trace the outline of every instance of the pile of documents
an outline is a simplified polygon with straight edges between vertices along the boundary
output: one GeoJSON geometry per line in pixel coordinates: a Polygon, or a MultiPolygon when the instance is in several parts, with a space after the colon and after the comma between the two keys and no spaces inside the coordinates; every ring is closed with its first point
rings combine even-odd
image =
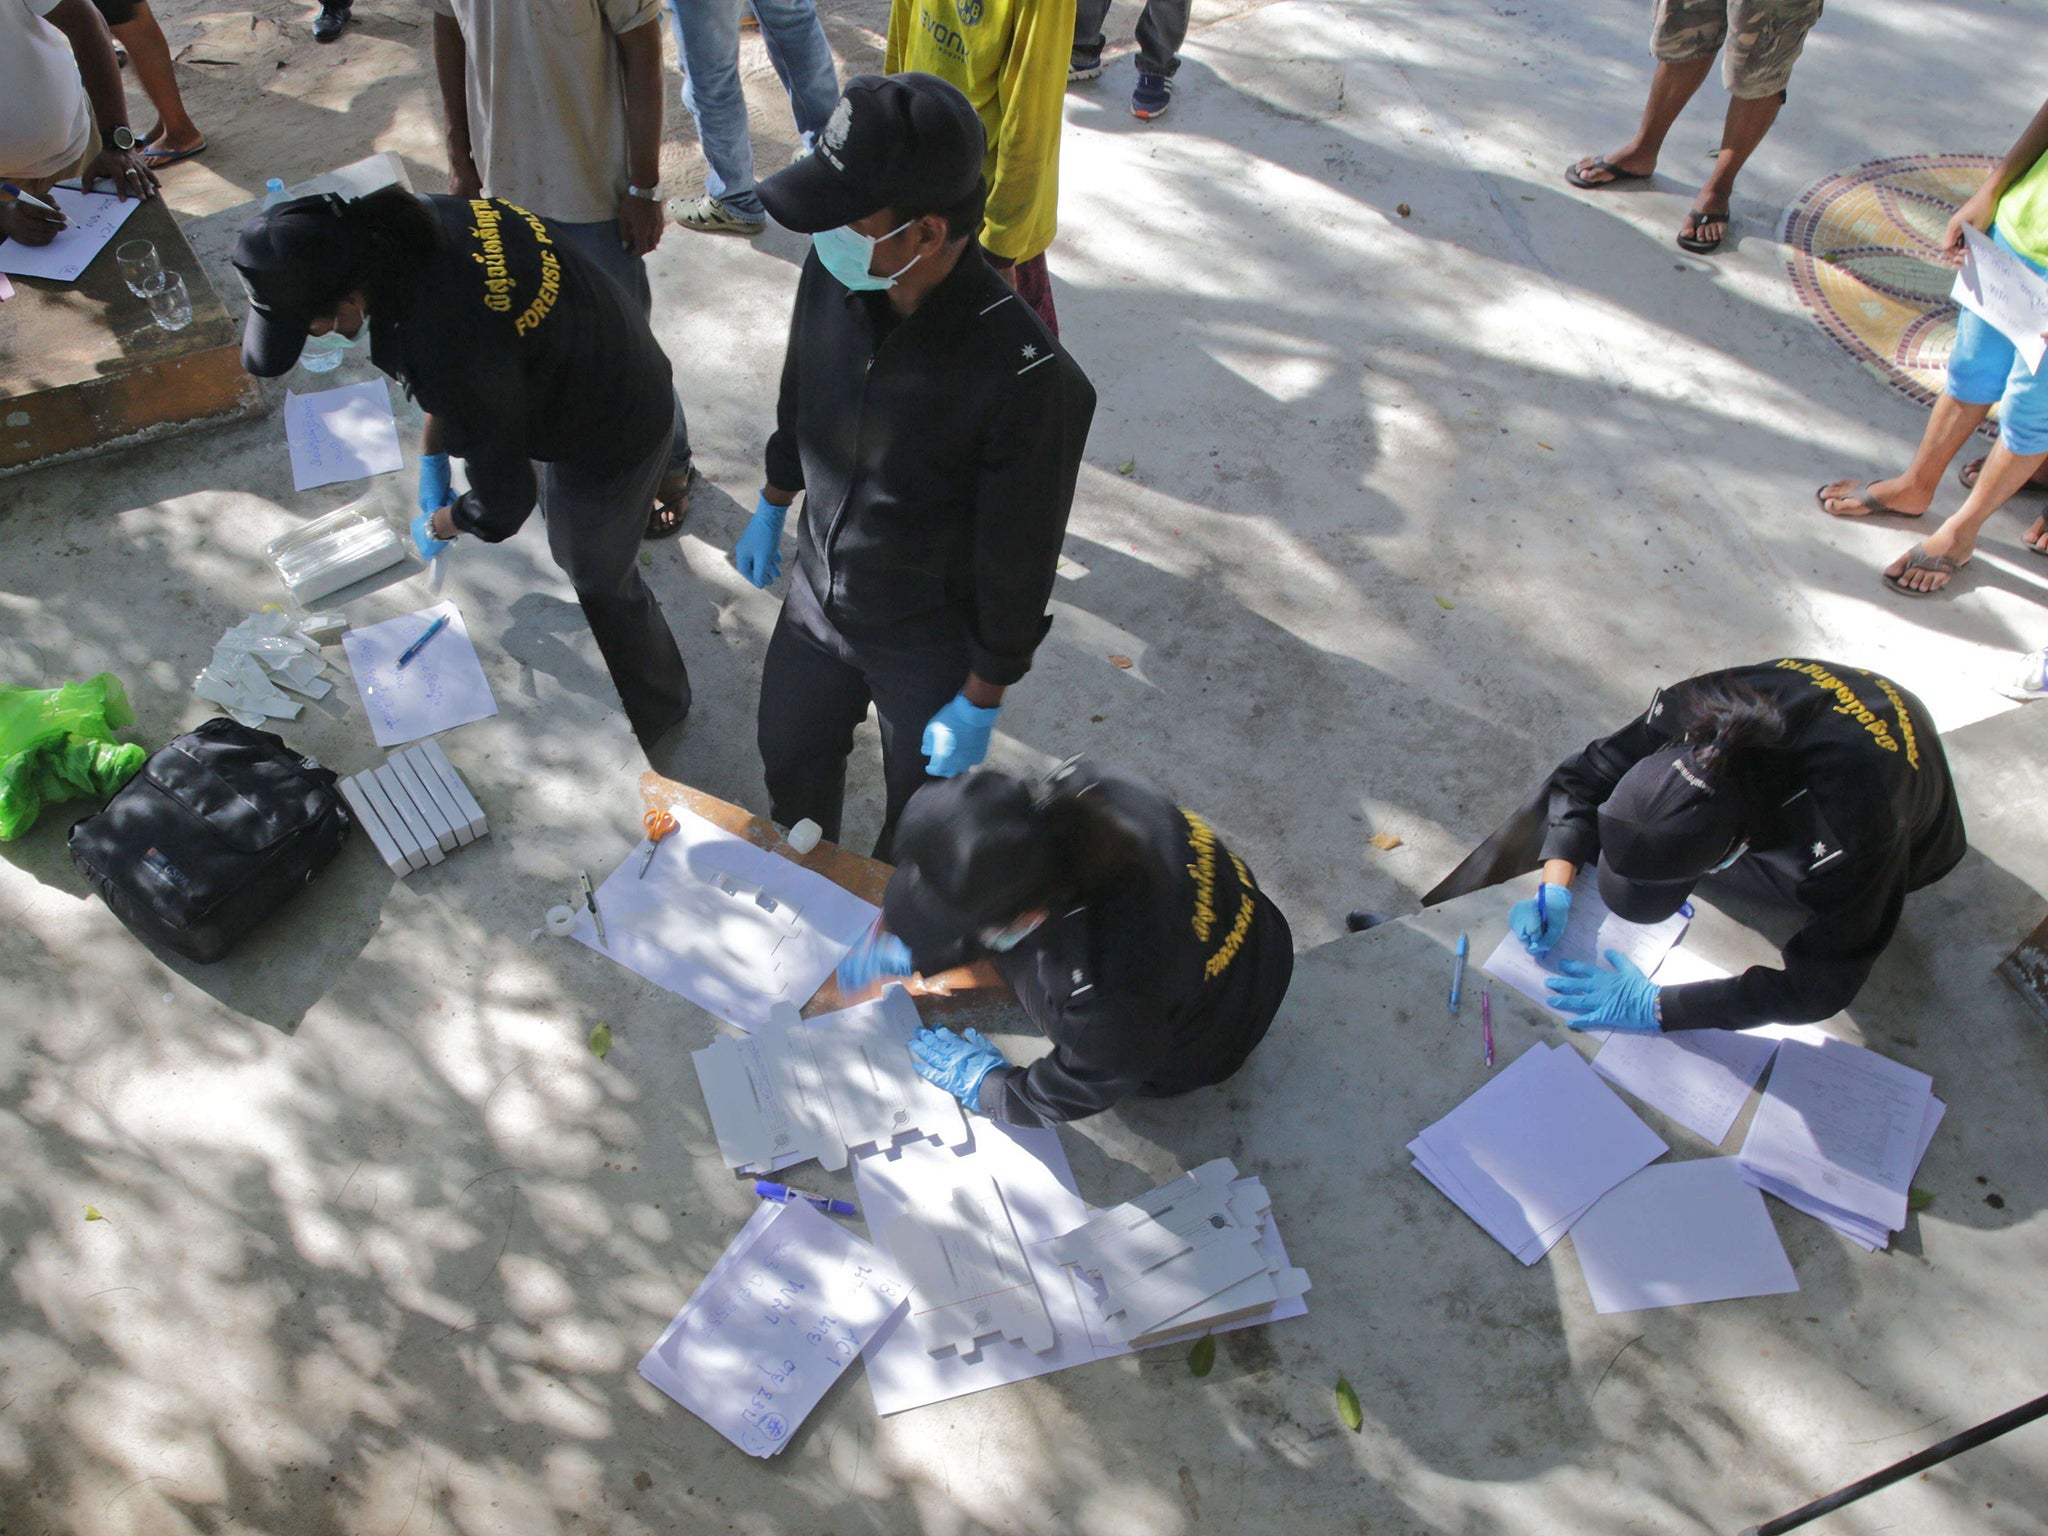
{"type": "Polygon", "coordinates": [[[1306,1271],[1277,1262],[1260,1244],[1260,1227],[1270,1221],[1270,1199],[1259,1179],[1239,1179],[1231,1161],[1218,1158],[1134,1201],[1107,1210],[1049,1245],[1053,1258],[1090,1274],[1100,1285],[1111,1340],[1142,1349],[1177,1334],[1269,1313],[1281,1300],[1302,1296],[1310,1287],[1306,1271]]]}
{"type": "Polygon", "coordinates": [[[1906,1222],[1911,1181],[1945,1110],[1926,1075],[1867,1050],[1830,1037],[1818,1044],[1786,1039],[1780,1045],[1768,1084],[1738,1156],[1747,1182],[1824,1221],[1866,1249],[1881,1249],[1906,1222]]]}
{"type": "Polygon", "coordinates": [[[338,789],[391,872],[402,877],[414,870],[442,862],[445,854],[484,835],[489,830],[481,807],[437,742],[430,741],[390,754],[385,766],[341,780],[338,789]]]}
{"type": "Polygon", "coordinates": [[[1667,1151],[1667,1145],[1605,1084],[1569,1045],[1533,1046],[1450,1113],[1408,1144],[1416,1169],[1526,1265],[1535,1263],[1605,1194],[1667,1151]]]}
{"type": "Polygon", "coordinates": [[[303,707],[300,701],[287,696],[279,685],[307,698],[321,699],[333,691],[318,644],[280,610],[253,613],[227,631],[215,645],[209,665],[194,679],[193,690],[199,698],[222,707],[242,725],[260,729],[268,719],[297,719],[303,707]]]}

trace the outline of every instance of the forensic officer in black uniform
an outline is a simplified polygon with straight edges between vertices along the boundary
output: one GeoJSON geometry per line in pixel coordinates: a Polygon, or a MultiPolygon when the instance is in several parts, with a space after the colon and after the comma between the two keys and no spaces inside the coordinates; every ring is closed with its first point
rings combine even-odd
{"type": "Polygon", "coordinates": [[[1004,691],[1023,677],[1049,624],[1046,610],[1096,393],[1033,310],[988,264],[976,239],[985,200],[983,127],[965,95],[934,76],[915,74],[854,79],[808,158],[760,183],[760,198],[780,225],[814,236],[796,295],[763,491],[733,559],[756,587],[776,580],[786,508],[803,491],[795,571],[764,662],[757,732],[773,819],[786,825],[806,816],[838,839],[852,736],[873,702],[880,719],[887,804],[876,856],[885,857],[901,809],[928,776],[953,776],[984,760],[1004,691]]]}
{"type": "Polygon", "coordinates": [[[851,995],[890,975],[933,974],[980,958],[990,959],[1053,1045],[1049,1054],[1020,1069],[975,1031],[921,1030],[910,1047],[922,1075],[991,1119],[1028,1126],[1086,1117],[1131,1096],[1163,1098],[1224,1081],[1261,1041],[1286,992],[1293,966],[1291,932],[1282,914],[1204,820],[1138,779],[1076,759],[1038,786],[989,769],[927,787],[912,797],[897,834],[898,865],[885,892],[882,925],[841,964],[840,984],[851,995]]]}
{"type": "Polygon", "coordinates": [[[240,233],[232,258],[251,296],[242,359],[250,373],[273,378],[294,366],[309,335],[369,336],[371,362],[402,383],[428,414],[422,462],[422,510],[413,535],[424,556],[463,533],[494,543],[511,537],[540,505],[552,554],[572,583],[637,737],[646,746],[685,718],[692,695],[682,655],[636,560],[649,506],[663,473],[675,418],[670,365],[642,313],[604,273],[537,216],[497,199],[417,196],[391,187],[352,201],[329,195],[296,199],[263,212],[240,233]],[[466,460],[471,489],[456,500],[445,482],[448,453],[466,460]],[[439,496],[425,493],[438,465],[439,496]]]}
{"type": "Polygon", "coordinates": [[[1561,937],[1571,906],[1569,886],[1580,868],[1597,863],[1600,896],[1618,916],[1649,924],[1673,915],[1699,884],[1802,913],[1806,922],[1784,947],[1782,969],[1756,965],[1734,978],[1657,987],[1615,951],[1613,970],[1566,960],[1567,975],[1548,982],[1573,1027],[1677,1030],[1818,1021],[1850,1005],[1898,925],[1906,895],[1947,875],[1967,849],[1963,819],[1941,743],[1922,702],[1883,676],[1833,663],[1789,657],[1695,677],[1659,690],[1642,717],[1563,762],[1523,808],[1423,900],[1429,905],[1541,867],[1540,897],[1516,904],[1509,925],[1532,953],[1542,955],[1561,937]]]}

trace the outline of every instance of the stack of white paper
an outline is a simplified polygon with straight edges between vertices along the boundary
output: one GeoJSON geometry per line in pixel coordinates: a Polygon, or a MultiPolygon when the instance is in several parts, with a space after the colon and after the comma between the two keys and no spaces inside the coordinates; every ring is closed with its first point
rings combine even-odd
{"type": "Polygon", "coordinates": [[[1311,1287],[1306,1271],[1277,1262],[1260,1242],[1261,1226],[1270,1220],[1270,1198],[1258,1179],[1240,1179],[1229,1159],[1216,1159],[1136,1200],[1103,1212],[1050,1245],[1053,1258],[1087,1272],[1100,1283],[1110,1339],[1141,1348],[1168,1335],[1270,1311],[1280,1300],[1300,1297],[1311,1287]]]}
{"type": "Polygon", "coordinates": [[[782,1449],[826,1390],[903,1304],[909,1288],[880,1253],[802,1202],[761,1205],[639,1365],[641,1375],[751,1456],[769,1457],[782,1449]]]}
{"type": "Polygon", "coordinates": [[[912,1136],[934,1137],[952,1146],[967,1143],[970,1135],[958,1102],[917,1074],[907,1043],[921,1025],[913,1001],[900,986],[889,986],[878,998],[806,1021],[768,1019],[747,1039],[720,1038],[692,1055],[726,1165],[745,1173],[766,1174],[814,1157],[827,1169],[844,1168],[850,1150],[889,1147],[912,1136]]]}
{"type": "Polygon", "coordinates": [[[1868,1050],[1831,1038],[1816,1046],[1792,1039],[1782,1042],[1767,1087],[1739,1154],[1744,1176],[1755,1186],[1824,1221],[1869,1250],[1887,1247],[1891,1233],[1905,1226],[1910,1183],[1946,1107],[1932,1095],[1930,1077],[1868,1050]]]}
{"type": "Polygon", "coordinates": [[[1609,949],[1622,952],[1647,975],[1655,971],[1664,957],[1682,938],[1692,917],[1690,903],[1661,923],[1650,925],[1635,924],[1612,914],[1599,895],[1596,877],[1589,870],[1572,885],[1572,904],[1564,935],[1541,959],[1531,955],[1511,930],[1503,938],[1482,967],[1487,974],[1511,986],[1536,1003],[1547,1006],[1557,996],[1544,985],[1549,978],[1562,975],[1561,962],[1574,960],[1606,966],[1605,955],[1609,949]]]}
{"type": "Polygon", "coordinates": [[[1647,1167],[1601,1198],[1572,1229],[1572,1243],[1597,1311],[1603,1314],[1797,1291],[1799,1286],[1760,1193],[1745,1181],[1736,1158],[1711,1158],[1647,1167]]]}
{"type": "Polygon", "coordinates": [[[1601,1081],[1571,1047],[1532,1047],[1445,1117],[1408,1144],[1417,1170],[1525,1264],[1533,1264],[1605,1193],[1667,1151],[1666,1145],[1601,1081]]]}

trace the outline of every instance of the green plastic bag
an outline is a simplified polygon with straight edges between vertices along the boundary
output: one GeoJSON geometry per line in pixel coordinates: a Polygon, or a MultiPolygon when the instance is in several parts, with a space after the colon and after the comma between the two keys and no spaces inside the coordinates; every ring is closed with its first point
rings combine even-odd
{"type": "Polygon", "coordinates": [[[39,691],[0,685],[0,841],[12,841],[31,829],[45,804],[80,797],[109,797],[133,777],[148,756],[142,746],[113,740],[113,731],[132,724],[135,718],[120,681],[108,672],[88,680],[39,691]]]}

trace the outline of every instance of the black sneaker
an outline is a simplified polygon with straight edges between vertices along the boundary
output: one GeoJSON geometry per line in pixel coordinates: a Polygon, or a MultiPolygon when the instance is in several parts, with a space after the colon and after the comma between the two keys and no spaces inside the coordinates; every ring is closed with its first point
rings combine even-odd
{"type": "Polygon", "coordinates": [[[344,0],[338,4],[331,0],[323,0],[322,8],[311,29],[314,39],[321,43],[331,43],[339,38],[350,20],[352,0],[344,0]]]}
{"type": "Polygon", "coordinates": [[[1098,60],[1092,63],[1070,63],[1068,78],[1069,85],[1091,82],[1100,78],[1103,72],[1103,64],[1098,60]]]}
{"type": "Polygon", "coordinates": [[[1169,76],[1140,73],[1131,100],[1131,109],[1134,116],[1142,120],[1152,120],[1164,115],[1170,106],[1174,83],[1169,76]]]}

